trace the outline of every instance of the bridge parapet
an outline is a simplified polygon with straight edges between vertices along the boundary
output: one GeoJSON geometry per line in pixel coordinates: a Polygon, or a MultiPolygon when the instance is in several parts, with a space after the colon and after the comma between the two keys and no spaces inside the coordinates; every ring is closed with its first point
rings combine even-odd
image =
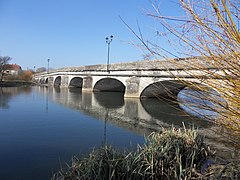
{"type": "MultiPolygon", "coordinates": [[[[131,62],[119,63],[110,64],[110,71],[127,71],[134,70],[145,71],[156,70],[161,71],[174,70],[194,70],[197,68],[199,71],[199,67],[195,67],[195,64],[201,64],[201,68],[204,69],[218,69],[222,67],[217,67],[217,65],[203,63],[205,62],[201,60],[203,59],[201,58],[186,58],[184,59],[180,59],[160,60],[153,60],[151,61],[147,60],[131,62]]],[[[50,71],[50,73],[61,72],[74,72],[95,71],[106,71],[108,66],[101,64],[98,65],[91,65],[75,67],[71,67],[61,68],[54,70],[50,71]]],[[[46,72],[42,73],[38,73],[38,75],[44,74],[48,73],[46,72]]]]}

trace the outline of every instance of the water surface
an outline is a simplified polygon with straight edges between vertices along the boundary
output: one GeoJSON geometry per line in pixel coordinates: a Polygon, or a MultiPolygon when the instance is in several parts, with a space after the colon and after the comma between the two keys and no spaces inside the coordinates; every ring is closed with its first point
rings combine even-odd
{"type": "Polygon", "coordinates": [[[0,174],[0,179],[50,179],[53,173],[60,168],[60,163],[69,162],[72,156],[89,152],[92,148],[100,146],[104,144],[109,144],[118,148],[135,148],[137,144],[143,144],[145,135],[149,134],[152,130],[156,131],[164,127],[174,124],[177,126],[181,126],[183,120],[187,125],[194,124],[205,129],[208,125],[200,120],[186,115],[183,111],[180,111],[178,105],[168,102],[160,101],[156,99],[147,99],[143,100],[135,99],[124,99],[122,93],[84,93],[79,89],[62,89],[39,87],[19,87],[17,88],[0,88],[0,174]]]}

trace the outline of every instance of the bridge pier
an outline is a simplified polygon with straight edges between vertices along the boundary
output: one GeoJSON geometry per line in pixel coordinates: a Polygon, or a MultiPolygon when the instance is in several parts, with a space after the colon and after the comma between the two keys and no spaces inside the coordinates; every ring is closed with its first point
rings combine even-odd
{"type": "Polygon", "coordinates": [[[89,92],[93,91],[93,80],[91,76],[87,76],[83,78],[83,82],[82,91],[91,91],[89,92]]]}
{"type": "Polygon", "coordinates": [[[140,85],[140,78],[138,77],[130,77],[130,78],[126,80],[126,87],[124,97],[127,98],[139,98],[140,96],[140,91],[139,93],[140,85]]]}
{"type": "Polygon", "coordinates": [[[69,76],[67,75],[65,75],[61,77],[61,87],[68,87],[69,81],[69,76]]]}
{"type": "Polygon", "coordinates": [[[48,77],[48,85],[53,85],[54,83],[54,77],[48,77]]]}

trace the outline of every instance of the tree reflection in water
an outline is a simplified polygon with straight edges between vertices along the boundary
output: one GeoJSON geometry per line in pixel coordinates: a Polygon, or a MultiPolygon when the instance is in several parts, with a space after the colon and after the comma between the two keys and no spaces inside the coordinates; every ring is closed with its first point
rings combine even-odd
{"type": "Polygon", "coordinates": [[[9,101],[13,98],[11,97],[17,96],[22,93],[28,94],[31,93],[31,87],[0,87],[0,109],[8,109],[9,107],[9,101]]]}

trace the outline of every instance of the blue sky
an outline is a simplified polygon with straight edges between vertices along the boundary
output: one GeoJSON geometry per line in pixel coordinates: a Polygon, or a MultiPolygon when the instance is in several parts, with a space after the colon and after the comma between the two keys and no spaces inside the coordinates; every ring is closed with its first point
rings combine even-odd
{"type": "MultiPolygon", "coordinates": [[[[53,68],[99,64],[106,64],[107,56],[107,45],[104,38],[113,34],[114,38],[111,44],[110,59],[111,63],[143,60],[143,52],[138,48],[130,44],[132,42],[139,43],[135,36],[131,33],[121,21],[119,15],[136,31],[138,22],[145,38],[154,39],[153,27],[156,22],[145,15],[148,11],[153,10],[149,0],[123,0],[119,1],[113,0],[0,0],[0,56],[8,56],[12,57],[11,63],[16,63],[22,66],[23,69],[33,69],[34,65],[37,68],[47,66],[47,59],[50,59],[50,67],[53,68]]],[[[173,15],[179,11],[178,6],[173,1],[165,0],[160,0],[162,13],[166,15],[173,15]]]]}

